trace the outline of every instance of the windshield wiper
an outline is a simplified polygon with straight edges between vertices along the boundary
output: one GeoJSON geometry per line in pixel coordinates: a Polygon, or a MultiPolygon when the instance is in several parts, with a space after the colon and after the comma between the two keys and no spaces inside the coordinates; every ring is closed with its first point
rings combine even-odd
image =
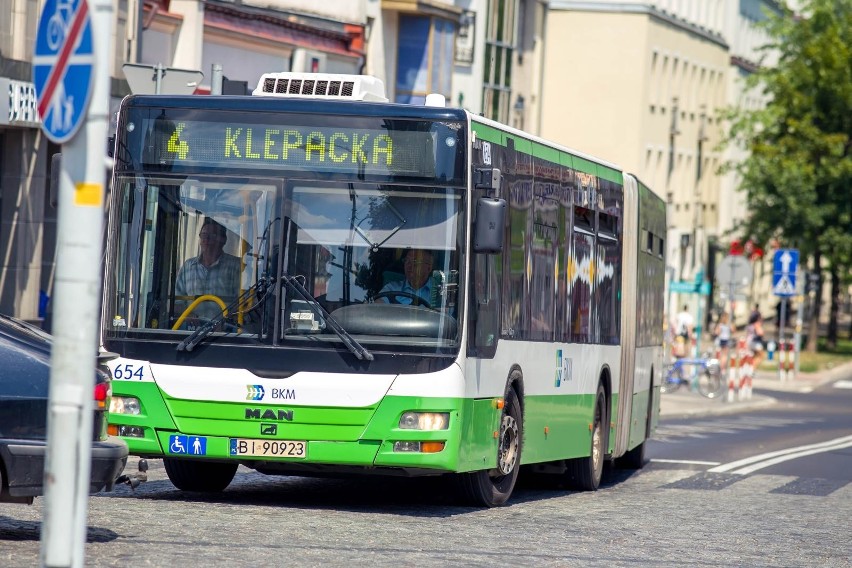
{"type": "Polygon", "coordinates": [[[366,360],[370,361],[374,360],[374,356],[343,328],[320,304],[305,288],[299,280],[297,276],[282,275],[282,281],[286,285],[299,297],[304,301],[319,315],[341,340],[354,355],[360,360],[366,360]]]}
{"type": "Polygon", "coordinates": [[[180,342],[176,347],[177,351],[184,351],[191,352],[195,346],[210,335],[214,330],[218,326],[242,304],[251,298],[252,294],[256,293],[257,300],[250,310],[254,310],[261,306],[269,296],[268,292],[275,280],[273,276],[261,276],[257,282],[247,289],[236,299],[228,305],[223,312],[203,324],[190,335],[180,342]]]}

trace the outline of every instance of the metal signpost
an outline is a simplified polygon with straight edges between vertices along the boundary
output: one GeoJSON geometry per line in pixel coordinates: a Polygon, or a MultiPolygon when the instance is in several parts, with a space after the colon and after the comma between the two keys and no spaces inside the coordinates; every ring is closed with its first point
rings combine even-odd
{"type": "Polygon", "coordinates": [[[135,94],[162,94],[189,95],[193,94],[202,81],[204,75],[201,71],[170,68],[165,67],[161,64],[153,65],[125,63],[122,68],[131,90],[135,94]]]}
{"type": "Polygon", "coordinates": [[[58,229],[54,298],[55,302],[48,415],[47,449],[44,480],[45,490],[40,556],[41,566],[83,566],[91,463],[91,434],[93,426],[93,393],[96,358],[104,188],[107,164],[105,151],[108,134],[109,73],[108,66],[113,20],[112,0],[45,0],[38,27],[33,60],[33,76],[43,131],[50,140],[63,145],[63,156],[59,182],[58,229]]]}
{"type": "MultiPolygon", "coordinates": [[[[772,290],[775,295],[785,299],[796,295],[796,274],[799,258],[799,251],[795,249],[779,249],[775,253],[773,260],[773,267],[772,290]]],[[[779,349],[784,350],[785,346],[784,337],[784,329],[786,325],[787,311],[787,302],[782,299],[779,317],[779,349]]],[[[783,365],[779,354],[779,380],[784,380],[783,365]]],[[[794,356],[788,348],[786,358],[794,356]]],[[[794,348],[798,352],[798,344],[794,348]]]]}

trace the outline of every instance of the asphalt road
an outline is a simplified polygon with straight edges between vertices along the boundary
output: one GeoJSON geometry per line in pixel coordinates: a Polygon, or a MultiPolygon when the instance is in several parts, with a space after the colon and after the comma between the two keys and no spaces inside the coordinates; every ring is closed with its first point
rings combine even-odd
{"type": "MultiPolygon", "coordinates": [[[[852,490],[847,473],[831,476],[799,464],[823,462],[836,472],[852,472],[852,453],[848,448],[794,460],[747,474],[710,471],[716,464],[783,445],[787,426],[807,433],[808,441],[837,435],[825,430],[833,421],[801,420],[833,397],[841,408],[841,395],[823,393],[826,384],[806,393],[798,384],[794,390],[759,394],[774,400],[768,406],[737,406],[742,412],[723,411],[690,418],[665,415],[650,452],[656,460],[665,454],[672,462],[651,461],[641,472],[611,470],[599,492],[574,492],[529,481],[520,486],[507,507],[487,510],[457,506],[440,479],[319,479],[264,476],[242,468],[230,488],[218,495],[183,494],[170,485],[159,462],[151,462],[150,481],[134,491],[125,486],[90,499],[86,566],[268,566],[492,566],[496,564],[532,566],[790,566],[851,567],[849,536],[852,490]]],[[[0,504],[0,566],[8,568],[37,566],[43,499],[30,506],[0,504]]]]}

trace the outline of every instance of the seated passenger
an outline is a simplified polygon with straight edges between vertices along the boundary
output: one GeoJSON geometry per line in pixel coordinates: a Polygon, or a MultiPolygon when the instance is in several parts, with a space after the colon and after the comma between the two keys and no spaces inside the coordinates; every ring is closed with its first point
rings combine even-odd
{"type": "Polygon", "coordinates": [[[414,296],[421,299],[423,305],[436,308],[439,306],[431,306],[432,284],[431,276],[434,259],[431,251],[420,249],[408,249],[403,258],[403,263],[405,279],[403,280],[389,282],[380,290],[376,301],[395,304],[418,305],[418,301],[411,296],[414,296]]]}

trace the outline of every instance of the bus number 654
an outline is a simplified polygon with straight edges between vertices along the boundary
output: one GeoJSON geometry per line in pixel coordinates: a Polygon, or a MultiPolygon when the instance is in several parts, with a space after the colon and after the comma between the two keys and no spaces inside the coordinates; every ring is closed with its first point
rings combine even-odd
{"type": "Polygon", "coordinates": [[[143,367],[141,366],[136,367],[130,364],[116,366],[113,372],[113,378],[119,380],[135,380],[133,379],[143,380],[143,367]]]}

